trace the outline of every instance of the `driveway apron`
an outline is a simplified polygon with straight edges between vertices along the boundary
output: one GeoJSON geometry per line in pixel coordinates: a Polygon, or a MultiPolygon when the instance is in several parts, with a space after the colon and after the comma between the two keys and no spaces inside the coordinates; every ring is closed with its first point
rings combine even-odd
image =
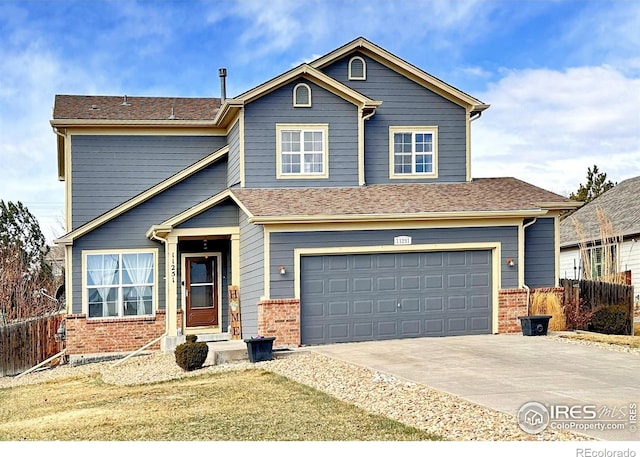
{"type": "Polygon", "coordinates": [[[617,352],[596,347],[569,343],[547,336],[500,335],[478,335],[453,337],[408,339],[326,345],[310,347],[313,351],[382,372],[452,394],[465,400],[513,415],[515,420],[521,407],[527,402],[538,402],[550,411],[551,422],[549,426],[558,427],[571,422],[584,424],[588,427],[624,423],[624,430],[568,429],[607,441],[640,440],[640,433],[631,415],[636,405],[640,405],[640,354],[617,352]]]}

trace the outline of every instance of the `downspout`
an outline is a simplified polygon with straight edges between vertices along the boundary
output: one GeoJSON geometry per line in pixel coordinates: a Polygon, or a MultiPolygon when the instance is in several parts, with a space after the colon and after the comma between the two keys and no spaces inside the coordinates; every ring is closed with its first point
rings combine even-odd
{"type": "MultiPolygon", "coordinates": [[[[166,262],[166,257],[168,249],[167,244],[167,240],[163,238],[157,236],[156,231],[154,229],[150,238],[152,240],[161,242],[165,248],[165,264],[166,262]]],[[[163,335],[157,339],[159,341],[168,335],[168,325],[169,319],[165,313],[165,331],[163,335]]],[[[155,340],[151,343],[149,343],[144,346],[136,351],[136,353],[142,350],[151,344],[157,342],[155,340]]],[[[166,293],[167,285],[165,281],[165,295],[166,293]]],[[[166,296],[165,299],[166,301],[166,296]]]]}
{"type": "MultiPolygon", "coordinates": [[[[527,302],[526,300],[527,306],[527,315],[529,315],[530,297],[530,287],[528,286],[523,282],[523,286],[522,286],[527,292],[527,302]]],[[[523,237],[525,233],[525,229],[529,226],[533,225],[537,220],[537,218],[533,218],[533,220],[523,225],[523,237]]]]}
{"type": "Polygon", "coordinates": [[[369,114],[365,115],[362,117],[363,139],[363,146],[362,144],[363,152],[362,156],[363,178],[363,186],[366,186],[366,179],[364,179],[364,173],[365,161],[364,156],[365,158],[364,142],[366,138],[366,135],[364,135],[364,126],[365,122],[371,118],[376,112],[376,108],[373,108],[371,112],[369,114]]]}

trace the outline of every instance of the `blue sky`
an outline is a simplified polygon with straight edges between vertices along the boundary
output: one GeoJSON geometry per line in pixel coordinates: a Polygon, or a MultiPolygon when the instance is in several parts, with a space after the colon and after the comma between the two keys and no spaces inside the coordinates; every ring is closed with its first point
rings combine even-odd
{"type": "Polygon", "coordinates": [[[220,88],[217,69],[228,68],[227,95],[235,96],[299,64],[325,54],[361,35],[431,74],[491,105],[481,118],[472,124],[472,176],[512,176],[566,196],[584,182],[587,168],[595,164],[616,183],[640,174],[640,2],[631,0],[565,1],[452,0],[396,1],[227,0],[209,1],[14,1],[0,0],[0,189],[0,200],[22,201],[37,216],[48,239],[62,235],[64,185],[56,179],[56,140],[49,123],[55,94],[77,94],[218,97],[220,88]]]}

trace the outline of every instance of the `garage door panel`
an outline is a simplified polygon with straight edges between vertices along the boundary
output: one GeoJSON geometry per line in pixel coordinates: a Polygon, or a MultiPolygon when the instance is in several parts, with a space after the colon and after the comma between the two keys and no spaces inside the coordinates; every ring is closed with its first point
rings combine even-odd
{"type": "Polygon", "coordinates": [[[421,335],[422,331],[421,330],[421,320],[417,319],[412,320],[405,320],[401,321],[401,334],[407,337],[412,336],[416,337],[421,335]]]}
{"type": "Polygon", "coordinates": [[[448,297],[447,310],[452,311],[467,311],[467,296],[452,296],[448,297]]]}
{"type": "Polygon", "coordinates": [[[425,301],[426,306],[425,307],[427,312],[440,311],[444,311],[444,302],[442,297],[427,297],[426,296],[425,301]]]}
{"type": "Polygon", "coordinates": [[[373,339],[374,337],[373,326],[373,322],[356,322],[353,326],[353,336],[357,339],[362,340],[373,339]]]}
{"type": "Polygon", "coordinates": [[[421,300],[420,297],[409,297],[407,298],[401,298],[399,301],[400,304],[399,311],[405,314],[408,313],[420,313],[420,304],[421,300]]]}
{"type": "Polygon", "coordinates": [[[328,294],[346,294],[348,291],[348,282],[349,282],[347,278],[335,278],[327,280],[328,286],[328,294]]]}
{"type": "Polygon", "coordinates": [[[440,318],[432,318],[424,320],[425,331],[424,332],[426,336],[440,336],[444,335],[444,319],[440,318]]]}
{"type": "Polygon", "coordinates": [[[471,317],[470,320],[470,330],[479,332],[483,332],[486,328],[488,328],[490,324],[489,319],[488,317],[471,317]]]}
{"type": "Polygon", "coordinates": [[[449,274],[447,277],[447,284],[449,288],[466,288],[467,284],[466,277],[466,275],[462,274],[449,274]]]}
{"type": "Polygon", "coordinates": [[[343,317],[348,316],[349,312],[349,304],[345,301],[340,302],[328,302],[328,309],[329,310],[328,317],[343,317]]]}
{"type": "Polygon", "coordinates": [[[349,325],[346,323],[332,323],[327,326],[328,334],[328,338],[331,340],[346,340],[349,334],[349,325]]]}
{"type": "Polygon", "coordinates": [[[397,331],[397,322],[394,320],[390,320],[386,321],[382,321],[377,323],[377,336],[384,338],[396,338],[398,334],[397,331]]]}
{"type": "Polygon", "coordinates": [[[490,310],[491,306],[490,295],[481,295],[479,296],[471,296],[471,309],[476,310],[490,310]]]}
{"type": "Polygon", "coordinates": [[[490,282],[490,278],[488,273],[483,273],[481,274],[472,274],[470,275],[471,283],[471,287],[489,287],[490,282]]]}
{"type": "Polygon", "coordinates": [[[376,299],[377,309],[378,314],[395,314],[397,307],[397,303],[395,299],[376,299]]]}
{"type": "Polygon", "coordinates": [[[447,318],[447,327],[448,333],[463,334],[467,331],[467,317],[460,317],[458,318],[447,318]]]}
{"type": "Polygon", "coordinates": [[[439,336],[490,333],[492,325],[491,251],[461,251],[457,252],[424,252],[314,256],[301,258],[301,338],[303,344],[322,344],[340,342],[427,336],[439,336]]]}
{"type": "Polygon", "coordinates": [[[366,278],[353,278],[353,289],[354,293],[361,293],[372,292],[374,291],[373,282],[373,278],[370,277],[366,278]]]}
{"type": "Polygon", "coordinates": [[[442,275],[427,275],[429,276],[425,276],[425,288],[428,289],[443,289],[444,279],[442,275]]]}

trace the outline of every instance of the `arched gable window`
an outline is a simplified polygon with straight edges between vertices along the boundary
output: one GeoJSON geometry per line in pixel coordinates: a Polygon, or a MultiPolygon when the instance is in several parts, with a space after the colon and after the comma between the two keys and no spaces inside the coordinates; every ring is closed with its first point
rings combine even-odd
{"type": "Polygon", "coordinates": [[[293,92],[293,107],[311,107],[311,89],[307,84],[303,83],[299,83],[294,87],[293,92]]]}
{"type": "Polygon", "coordinates": [[[348,80],[366,80],[366,63],[362,57],[353,57],[349,62],[349,71],[348,80]]]}

